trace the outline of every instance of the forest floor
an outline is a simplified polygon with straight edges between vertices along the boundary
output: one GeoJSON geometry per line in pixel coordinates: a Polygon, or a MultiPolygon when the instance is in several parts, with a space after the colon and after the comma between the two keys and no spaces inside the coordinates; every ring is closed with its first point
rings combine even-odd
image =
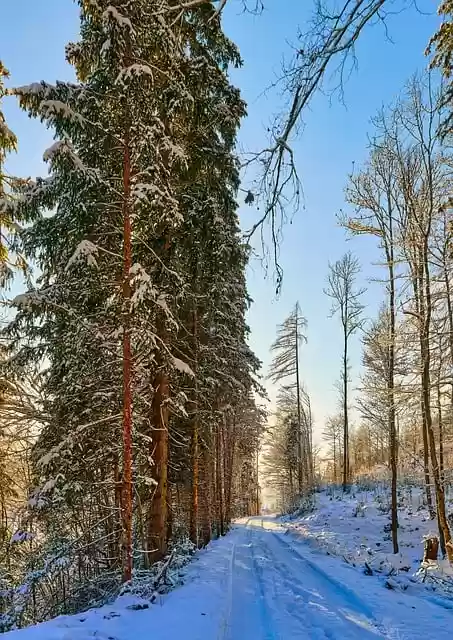
{"type": "MultiPolygon", "coordinates": [[[[446,591],[442,587],[444,578],[446,590],[450,589],[453,596],[453,573],[447,562],[440,561],[437,567],[431,566],[426,573],[420,569],[423,556],[423,538],[438,534],[437,521],[430,519],[423,490],[416,486],[398,487],[398,534],[399,554],[393,554],[390,526],[390,493],[387,485],[375,483],[367,489],[354,486],[349,494],[344,494],[341,487],[331,487],[315,495],[315,508],[304,510],[304,504],[298,514],[281,518],[289,532],[308,543],[312,548],[341,558],[346,562],[361,568],[366,568],[387,578],[391,577],[391,586],[398,582],[399,588],[414,590],[446,591]]],[[[447,512],[453,514],[453,495],[447,491],[447,512]]]]}
{"type": "MultiPolygon", "coordinates": [[[[299,638],[318,640],[384,638],[395,640],[411,640],[433,638],[441,640],[452,637],[453,601],[422,585],[414,578],[413,589],[398,580],[403,572],[409,584],[412,572],[393,568],[407,561],[393,557],[385,561],[385,571],[379,563],[388,554],[386,549],[373,552],[372,568],[372,575],[364,574],[360,536],[375,545],[383,536],[383,528],[389,518],[382,507],[373,511],[381,503],[370,495],[367,514],[364,496],[351,495],[344,500],[324,493],[317,496],[319,510],[285,522],[268,516],[240,520],[228,535],[198,554],[187,570],[185,584],[151,605],[123,595],[115,603],[74,616],[63,616],[37,626],[5,634],[15,640],[178,640],[295,640],[299,638]],[[354,515],[358,506],[365,516],[354,515]],[[142,604],[145,608],[137,611],[136,604],[142,604]],[[332,515],[332,522],[325,522],[328,515],[332,515]]],[[[416,531],[412,522],[414,546],[406,547],[420,562],[422,530],[416,531]]],[[[423,509],[411,511],[415,521],[424,522],[423,509]]]]}

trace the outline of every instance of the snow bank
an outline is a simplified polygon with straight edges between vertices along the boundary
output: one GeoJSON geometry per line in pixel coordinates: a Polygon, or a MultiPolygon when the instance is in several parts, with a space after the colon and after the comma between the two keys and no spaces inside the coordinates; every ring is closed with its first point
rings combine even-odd
{"type": "Polygon", "coordinates": [[[217,636],[223,613],[223,604],[230,559],[235,540],[234,532],[230,536],[210,544],[208,548],[197,553],[192,563],[184,570],[185,584],[165,595],[155,595],[151,600],[128,594],[122,595],[112,604],[90,610],[76,615],[60,616],[52,620],[30,627],[2,634],[4,638],[16,640],[138,640],[149,638],[175,640],[187,636],[189,630],[191,638],[200,638],[213,639],[217,636]]]}
{"type": "Polygon", "coordinates": [[[385,485],[378,485],[374,488],[366,490],[354,487],[349,494],[344,494],[341,488],[329,488],[316,495],[317,506],[313,511],[297,517],[285,516],[282,520],[292,534],[302,539],[318,550],[330,555],[337,556],[368,574],[379,574],[384,578],[388,588],[415,589],[424,588],[453,596],[453,581],[450,574],[451,570],[443,561],[430,566],[422,566],[424,537],[437,534],[437,522],[430,519],[428,511],[424,504],[424,493],[419,487],[409,487],[398,489],[399,525],[398,531],[399,553],[393,554],[390,523],[390,495],[385,485]]]}

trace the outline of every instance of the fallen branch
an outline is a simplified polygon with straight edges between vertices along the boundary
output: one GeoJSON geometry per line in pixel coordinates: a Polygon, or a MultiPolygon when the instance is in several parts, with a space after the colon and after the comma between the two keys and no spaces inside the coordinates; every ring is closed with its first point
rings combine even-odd
{"type": "Polygon", "coordinates": [[[157,589],[160,583],[163,582],[166,576],[171,563],[174,557],[175,553],[175,549],[173,549],[164,564],[161,570],[157,576],[155,582],[155,589],[157,589]]]}

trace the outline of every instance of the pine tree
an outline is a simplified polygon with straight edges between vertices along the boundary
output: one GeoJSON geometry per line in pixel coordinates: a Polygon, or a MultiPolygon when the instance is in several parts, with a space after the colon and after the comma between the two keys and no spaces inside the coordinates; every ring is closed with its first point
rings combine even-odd
{"type": "MultiPolygon", "coordinates": [[[[299,367],[299,351],[301,343],[307,339],[303,333],[307,325],[307,321],[301,314],[298,302],[294,309],[277,331],[277,338],[270,348],[275,355],[270,366],[269,379],[275,383],[290,378],[289,388],[295,390],[296,398],[298,433],[298,491],[302,494],[303,486],[303,466],[304,462],[303,449],[302,420],[301,385],[299,367]]],[[[305,463],[309,462],[307,457],[305,463]]]]}
{"type": "Polygon", "coordinates": [[[15,270],[20,269],[25,275],[27,271],[27,265],[22,255],[17,251],[16,240],[19,219],[14,204],[14,192],[19,187],[20,181],[6,172],[5,163],[8,154],[17,150],[17,138],[7,125],[5,117],[2,111],[2,100],[8,93],[3,80],[9,78],[9,73],[0,59],[0,286],[4,287],[12,280],[15,270]]]}
{"type": "Polygon", "coordinates": [[[100,485],[106,493],[105,508],[99,506],[92,522],[104,521],[113,564],[118,556],[118,516],[121,512],[124,578],[131,575],[132,499],[132,436],[142,445],[135,463],[139,479],[152,488],[147,498],[149,505],[148,552],[156,545],[160,555],[165,552],[166,452],[168,397],[168,372],[176,362],[170,352],[170,336],[176,327],[169,304],[180,287],[180,277],[168,269],[182,218],[175,194],[179,173],[186,165],[181,124],[193,105],[182,71],[188,56],[180,51],[176,33],[144,2],[110,4],[101,1],[81,4],[81,42],[67,46],[67,57],[76,67],[80,83],[35,84],[15,90],[24,109],[56,129],[56,143],[43,154],[51,169],[50,177],[36,182],[21,193],[20,210],[35,223],[23,233],[24,248],[37,260],[42,273],[38,289],[16,300],[20,311],[10,330],[25,330],[35,344],[20,356],[44,356],[51,362],[45,374],[49,421],[34,450],[43,498],[53,496],[52,504],[67,504],[74,513],[89,498],[82,485],[98,495],[100,485]],[[162,449],[162,460],[155,464],[145,450],[162,449]],[[53,217],[43,215],[44,209],[56,209],[53,217]],[[123,448],[118,448],[122,421],[123,448]]]}
{"type": "MultiPolygon", "coordinates": [[[[181,210],[185,216],[177,264],[187,278],[188,294],[180,311],[182,329],[176,346],[184,360],[189,363],[195,375],[184,380],[182,390],[188,396],[187,417],[175,424],[175,436],[190,444],[190,457],[175,447],[172,466],[178,468],[178,475],[171,478],[171,484],[178,480],[182,481],[184,468],[191,468],[189,520],[190,537],[195,544],[208,541],[212,530],[223,531],[228,524],[231,509],[233,465],[240,437],[239,414],[243,420],[243,399],[254,385],[253,376],[259,364],[246,345],[247,329],[244,316],[248,303],[244,274],[247,257],[246,248],[241,244],[235,199],[238,185],[238,165],[233,153],[239,121],[246,111],[237,89],[230,85],[226,72],[229,64],[240,65],[240,57],[235,47],[222,33],[212,4],[194,15],[184,32],[193,62],[190,84],[196,99],[191,117],[187,122],[186,152],[191,161],[181,179],[181,210]],[[218,507],[215,526],[211,521],[209,499],[215,493],[218,507]]],[[[248,410],[253,411],[253,401],[248,410]]]]}
{"type": "Polygon", "coordinates": [[[114,7],[102,1],[81,2],[81,41],[67,47],[67,57],[76,67],[79,83],[39,83],[15,89],[23,108],[55,129],[55,143],[43,154],[50,167],[50,176],[24,185],[13,208],[31,223],[21,234],[22,246],[43,272],[36,286],[14,300],[19,312],[8,329],[13,357],[10,376],[19,376],[24,367],[44,362],[40,375],[45,402],[45,421],[33,451],[35,482],[32,500],[45,539],[59,545],[84,540],[77,554],[78,582],[100,578],[107,569],[116,577],[121,563],[123,579],[129,580],[133,566],[146,567],[165,556],[169,539],[181,534],[176,525],[190,528],[193,541],[208,542],[212,531],[223,533],[235,513],[256,508],[242,503],[239,491],[259,494],[255,463],[264,415],[257,409],[252,392],[262,391],[256,377],[259,363],[247,345],[245,266],[249,255],[240,238],[235,199],[239,180],[234,148],[238,124],[246,107],[227,77],[228,65],[241,63],[235,46],[223,36],[214,7],[209,4],[184,11],[175,19],[171,3],[155,2],[156,11],[149,11],[149,2],[117,2],[114,7]],[[180,495],[185,493],[188,467],[191,471],[191,524],[180,495]]]}
{"type": "Polygon", "coordinates": [[[277,399],[277,407],[274,417],[274,423],[266,433],[265,442],[265,452],[263,456],[263,463],[268,485],[274,489],[279,498],[279,506],[286,511],[294,509],[301,494],[299,487],[299,472],[300,466],[299,449],[301,445],[304,461],[303,486],[308,487],[309,491],[313,487],[314,481],[313,456],[311,435],[313,419],[311,413],[309,394],[301,387],[299,397],[301,401],[300,412],[302,422],[299,426],[298,397],[295,388],[287,388],[283,387],[279,392],[277,399]]]}
{"type": "Polygon", "coordinates": [[[428,55],[432,54],[431,67],[440,69],[445,81],[443,90],[444,96],[444,102],[448,109],[448,113],[444,115],[443,127],[445,134],[451,133],[453,118],[452,108],[453,96],[453,86],[451,77],[453,50],[453,0],[442,0],[438,8],[438,12],[442,17],[442,21],[437,31],[431,39],[426,52],[428,55]]]}

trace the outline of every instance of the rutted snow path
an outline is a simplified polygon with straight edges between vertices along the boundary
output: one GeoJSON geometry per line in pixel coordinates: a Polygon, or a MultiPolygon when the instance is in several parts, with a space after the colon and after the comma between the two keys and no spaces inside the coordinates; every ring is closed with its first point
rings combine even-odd
{"type": "Polygon", "coordinates": [[[244,529],[243,540],[235,544],[232,567],[230,619],[223,636],[227,640],[239,640],[247,638],[251,640],[267,640],[308,638],[318,640],[339,638],[361,639],[387,637],[380,629],[369,607],[351,591],[332,579],[315,565],[304,558],[280,534],[275,532],[272,521],[259,518],[249,519],[244,529]]]}
{"type": "Polygon", "coordinates": [[[161,603],[140,611],[127,609],[130,599],[123,597],[113,604],[75,616],[62,616],[47,623],[4,635],[19,640],[177,640],[294,640],[301,638],[312,640],[363,640],[383,638],[391,640],[426,640],[431,637],[441,640],[452,638],[453,612],[426,599],[388,590],[374,577],[370,577],[334,558],[312,552],[307,545],[292,538],[279,523],[270,518],[249,518],[238,523],[230,534],[199,555],[189,569],[186,584],[166,596],[161,603]]]}

